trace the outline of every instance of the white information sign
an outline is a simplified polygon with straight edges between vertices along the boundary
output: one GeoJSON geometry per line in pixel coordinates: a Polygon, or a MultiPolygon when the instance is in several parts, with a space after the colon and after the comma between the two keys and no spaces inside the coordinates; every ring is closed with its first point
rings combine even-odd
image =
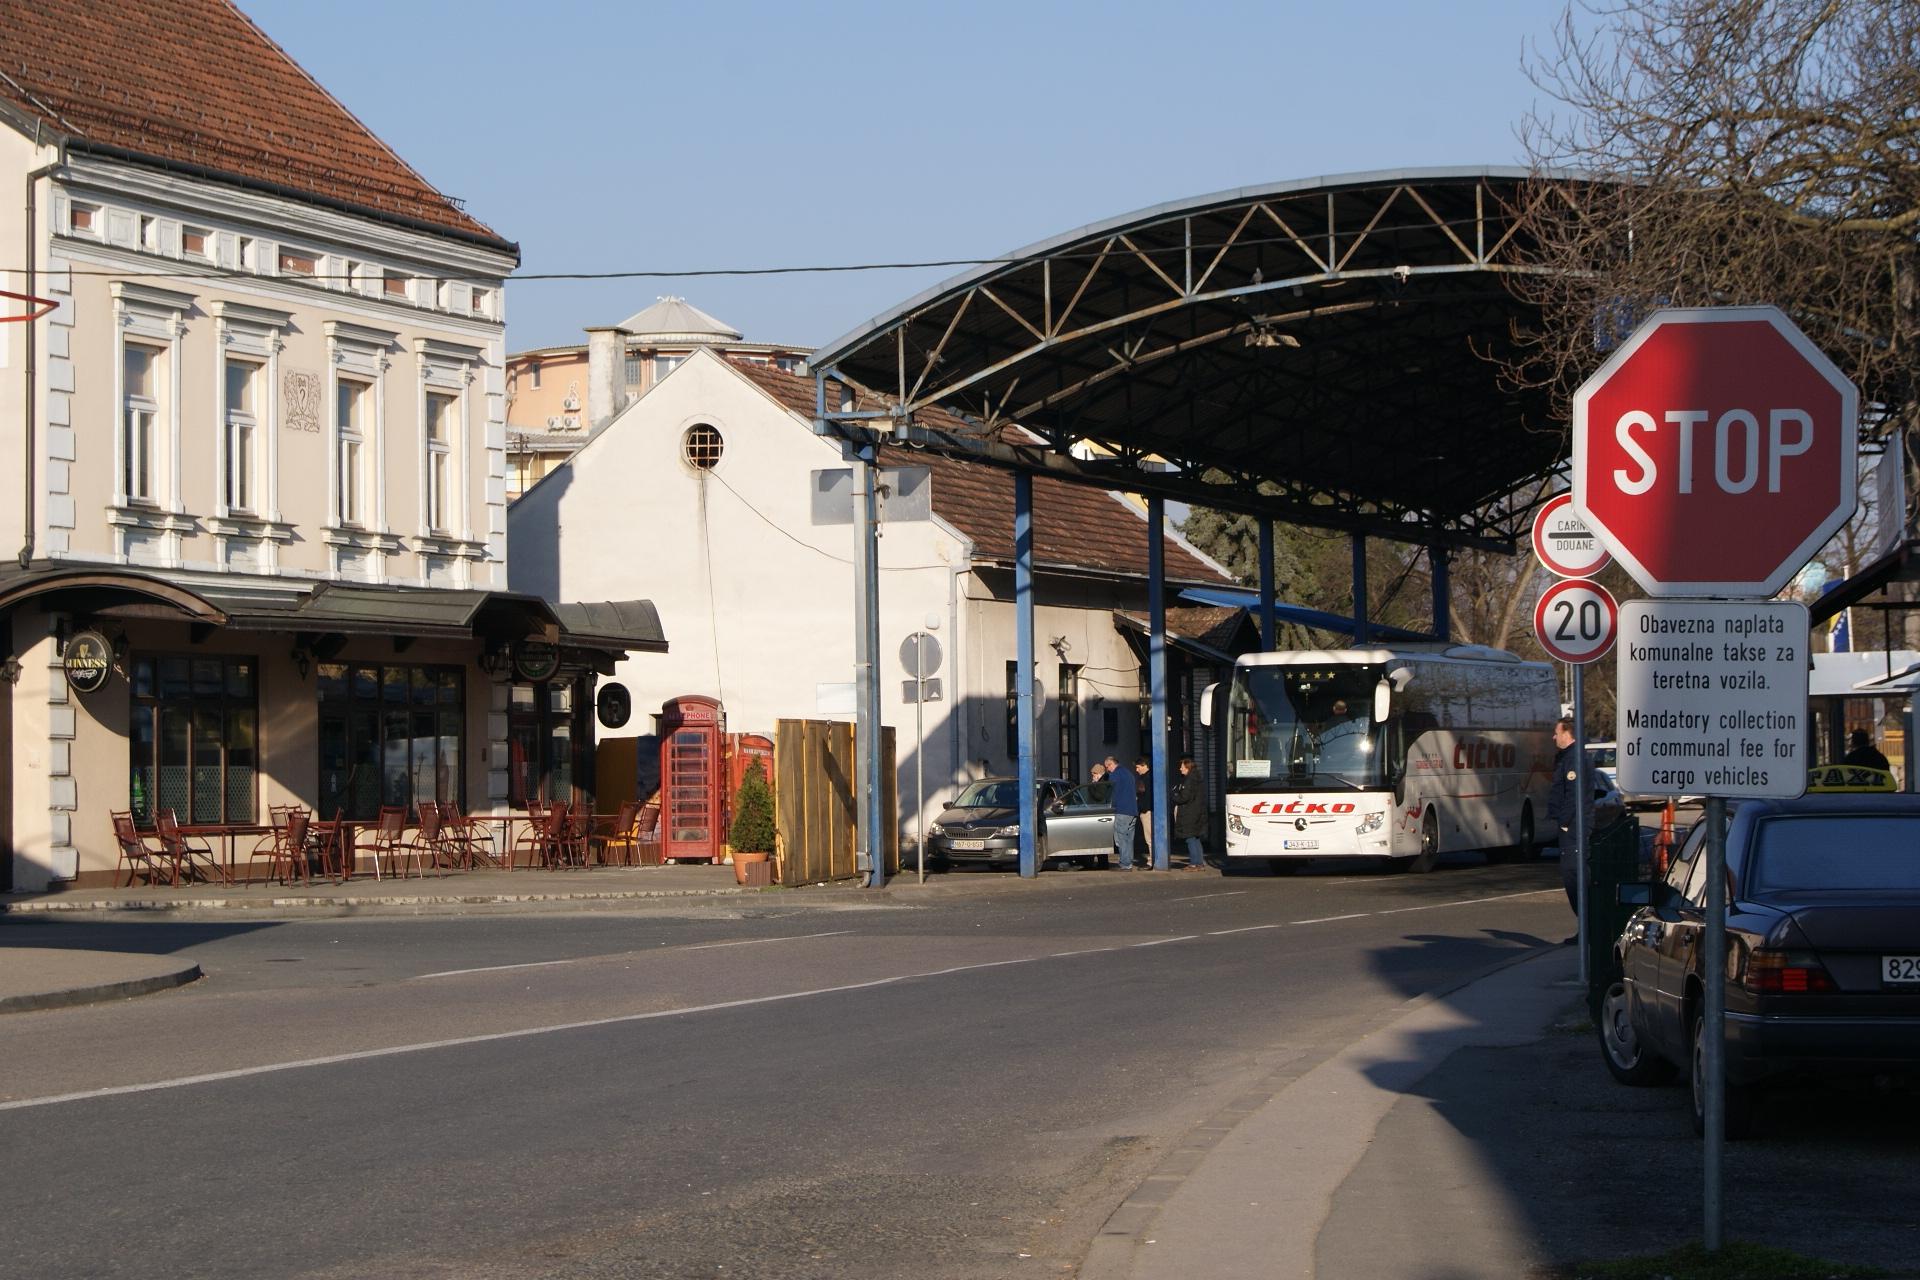
{"type": "Polygon", "coordinates": [[[1617,781],[1623,792],[1659,795],[1707,795],[1730,798],[1792,798],[1804,793],[1808,764],[1808,620],[1806,606],[1796,603],[1666,599],[1629,602],[1619,607],[1617,781]]]}

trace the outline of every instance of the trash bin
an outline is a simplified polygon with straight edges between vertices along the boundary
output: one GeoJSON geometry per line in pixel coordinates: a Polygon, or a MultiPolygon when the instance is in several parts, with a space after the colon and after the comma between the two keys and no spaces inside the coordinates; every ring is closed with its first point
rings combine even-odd
{"type": "Polygon", "coordinates": [[[1643,830],[1633,817],[1624,814],[1618,821],[1590,836],[1587,875],[1588,1006],[1597,1021],[1605,991],[1620,975],[1614,958],[1614,946],[1636,906],[1621,903],[1620,886],[1647,883],[1652,875],[1652,832],[1643,830]]]}

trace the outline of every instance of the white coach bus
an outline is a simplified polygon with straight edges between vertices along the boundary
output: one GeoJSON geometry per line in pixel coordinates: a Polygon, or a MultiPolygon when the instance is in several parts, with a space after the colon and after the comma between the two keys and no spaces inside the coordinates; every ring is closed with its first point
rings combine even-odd
{"type": "Polygon", "coordinates": [[[1399,869],[1429,870],[1440,852],[1484,848],[1492,858],[1525,857],[1536,848],[1536,832],[1544,828],[1559,694],[1553,668],[1484,646],[1432,643],[1338,650],[1248,654],[1237,660],[1231,681],[1206,690],[1202,721],[1223,736],[1227,871],[1326,857],[1383,858],[1399,869]]]}

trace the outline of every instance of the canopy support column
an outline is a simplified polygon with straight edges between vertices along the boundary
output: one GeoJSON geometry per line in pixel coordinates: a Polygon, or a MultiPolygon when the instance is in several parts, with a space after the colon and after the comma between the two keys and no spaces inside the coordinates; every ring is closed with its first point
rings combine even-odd
{"type": "Polygon", "coordinates": [[[855,742],[857,830],[857,848],[865,854],[870,870],[867,885],[878,888],[884,884],[886,843],[882,823],[879,662],[878,549],[875,449],[870,445],[854,448],[856,559],[856,737],[855,742]]]}
{"type": "Polygon", "coordinates": [[[1149,565],[1149,662],[1151,719],[1152,857],[1155,869],[1169,869],[1171,834],[1168,777],[1167,669],[1165,636],[1164,545],[1164,498],[1154,496],[1148,497],[1149,565]]]}
{"type": "Polygon", "coordinates": [[[1039,820],[1035,758],[1034,673],[1034,618],[1032,474],[1018,471],[1015,476],[1014,517],[1016,625],[1016,703],[1019,853],[1020,876],[1031,878],[1038,872],[1039,820]]]}
{"type": "Polygon", "coordinates": [[[1368,644],[1371,638],[1368,614],[1367,583],[1367,557],[1365,536],[1358,533],[1351,535],[1353,586],[1353,644],[1358,647],[1368,644]]]}
{"type": "Polygon", "coordinates": [[[1259,519],[1259,620],[1262,651],[1271,652],[1275,650],[1277,641],[1277,622],[1275,604],[1274,540],[1273,518],[1263,514],[1259,519]]]}

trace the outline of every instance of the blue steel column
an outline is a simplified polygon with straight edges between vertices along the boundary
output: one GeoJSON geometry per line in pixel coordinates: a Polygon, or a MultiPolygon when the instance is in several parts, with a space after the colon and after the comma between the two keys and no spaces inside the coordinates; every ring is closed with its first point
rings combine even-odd
{"type": "Polygon", "coordinates": [[[857,844],[865,850],[870,865],[869,887],[883,886],[886,842],[881,817],[881,752],[879,678],[877,508],[873,446],[859,446],[854,454],[856,557],[859,572],[856,584],[856,733],[855,737],[857,844]]]}
{"type": "Polygon", "coordinates": [[[1450,640],[1450,553],[1448,549],[1437,544],[1429,547],[1429,557],[1432,581],[1432,630],[1439,640],[1450,640]]]}
{"type": "Polygon", "coordinates": [[[1275,604],[1274,557],[1274,536],[1272,516],[1262,515],[1259,519],[1259,587],[1260,601],[1259,610],[1261,645],[1262,651],[1271,652],[1275,650],[1277,641],[1277,624],[1275,604]]]}
{"type": "Polygon", "coordinates": [[[1035,760],[1034,673],[1034,629],[1032,476],[1021,471],[1015,475],[1015,538],[1017,771],[1019,795],[1019,866],[1022,877],[1033,877],[1037,871],[1039,817],[1035,760]]]}
{"type": "Polygon", "coordinates": [[[1352,639],[1355,647],[1367,645],[1371,640],[1368,612],[1366,569],[1366,543],[1364,535],[1356,533],[1350,536],[1352,550],[1354,625],[1352,639]]]}
{"type": "Polygon", "coordinates": [[[1149,554],[1149,645],[1153,804],[1152,811],[1152,864],[1161,871],[1169,868],[1171,832],[1168,775],[1167,675],[1165,641],[1164,560],[1164,499],[1156,496],[1148,498],[1149,554]]]}

